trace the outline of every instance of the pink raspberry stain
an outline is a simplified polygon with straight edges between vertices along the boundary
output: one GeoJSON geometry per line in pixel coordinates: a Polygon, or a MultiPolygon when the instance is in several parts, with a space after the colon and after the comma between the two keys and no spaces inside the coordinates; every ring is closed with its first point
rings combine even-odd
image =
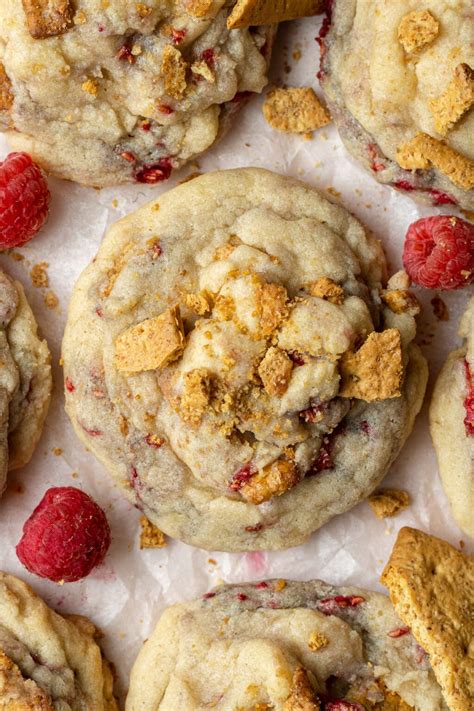
{"type": "Polygon", "coordinates": [[[260,551],[257,551],[244,554],[244,560],[249,573],[252,577],[255,576],[261,577],[265,576],[268,567],[267,562],[267,557],[266,553],[260,551]]]}
{"type": "Polygon", "coordinates": [[[474,436],[474,377],[467,360],[464,360],[464,367],[467,391],[467,395],[464,401],[464,405],[466,413],[464,421],[467,436],[474,436]]]}
{"type": "Polygon", "coordinates": [[[170,158],[166,157],[153,164],[146,164],[136,171],[135,176],[135,180],[140,183],[153,184],[166,180],[170,177],[173,166],[170,158]]]}
{"type": "Polygon", "coordinates": [[[208,48],[201,53],[201,59],[207,63],[210,68],[214,67],[216,61],[214,49],[210,48],[208,48]]]}
{"type": "Polygon", "coordinates": [[[65,379],[65,386],[67,391],[71,393],[75,391],[76,389],[71,379],[67,376],[65,379]]]}
{"type": "Polygon", "coordinates": [[[380,172],[386,168],[385,164],[380,161],[380,152],[376,144],[368,144],[367,148],[368,148],[369,155],[371,160],[371,167],[372,171],[376,172],[380,172]]]}
{"type": "Polygon", "coordinates": [[[183,29],[172,28],[172,42],[175,46],[180,44],[184,39],[187,33],[187,29],[183,28],[183,29]]]}
{"type": "Polygon", "coordinates": [[[249,479],[257,473],[257,469],[252,462],[248,462],[237,470],[232,477],[228,487],[233,491],[239,491],[249,479]]]}
{"type": "Polygon", "coordinates": [[[332,459],[332,448],[333,444],[331,439],[326,436],[323,440],[320,450],[317,457],[312,464],[307,476],[312,476],[321,472],[322,471],[333,469],[335,465],[332,459]]]}
{"type": "Polygon", "coordinates": [[[356,607],[365,601],[365,598],[358,596],[337,596],[330,598],[326,598],[318,601],[317,606],[320,611],[327,615],[337,614],[342,609],[356,607]]]}
{"type": "Polygon", "coordinates": [[[417,190],[421,192],[427,192],[431,196],[433,204],[437,206],[445,204],[452,204],[456,205],[457,201],[453,197],[448,194],[435,189],[428,189],[420,187],[419,188],[406,180],[401,180],[393,183],[393,187],[406,192],[411,192],[417,190]]]}
{"type": "Polygon", "coordinates": [[[387,633],[387,637],[388,636],[395,639],[406,635],[410,633],[410,628],[406,627],[400,627],[392,630],[387,633]]]}

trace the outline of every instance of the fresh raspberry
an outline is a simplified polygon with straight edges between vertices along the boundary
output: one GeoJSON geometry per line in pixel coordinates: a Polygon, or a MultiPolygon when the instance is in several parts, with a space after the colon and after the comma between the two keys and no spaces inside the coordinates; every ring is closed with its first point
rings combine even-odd
{"type": "Polygon", "coordinates": [[[48,490],[39,504],[24,524],[22,537],[16,548],[17,555],[24,566],[32,573],[56,582],[74,582],[87,576],[93,568],[102,563],[110,544],[110,529],[105,515],[101,508],[84,492],[73,487],[56,487],[48,490]]]}
{"type": "Polygon", "coordinates": [[[6,249],[23,245],[31,239],[41,228],[45,222],[48,215],[50,201],[51,197],[46,180],[39,166],[25,153],[10,153],[0,165],[0,249],[6,249]]]}
{"type": "Polygon", "coordinates": [[[406,235],[403,256],[403,264],[411,279],[416,283],[427,288],[455,289],[470,285],[474,280],[474,225],[455,216],[434,216],[423,218],[410,225],[406,235]]]}

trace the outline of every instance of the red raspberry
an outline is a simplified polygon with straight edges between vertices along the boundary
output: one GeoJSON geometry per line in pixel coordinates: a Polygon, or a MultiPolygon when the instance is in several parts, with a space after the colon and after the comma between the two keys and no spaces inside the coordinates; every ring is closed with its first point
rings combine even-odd
{"type": "Polygon", "coordinates": [[[0,249],[6,249],[23,245],[31,239],[41,228],[45,222],[48,215],[50,201],[51,197],[46,180],[39,166],[25,153],[10,153],[0,165],[0,249]]]}
{"type": "Polygon", "coordinates": [[[474,280],[474,225],[455,216],[434,216],[423,218],[410,225],[406,235],[403,256],[403,264],[411,279],[416,283],[427,288],[455,289],[470,285],[474,280]]]}
{"type": "Polygon", "coordinates": [[[39,504],[24,524],[22,537],[16,548],[17,555],[24,566],[32,573],[56,582],[74,582],[87,576],[93,568],[102,563],[110,544],[110,529],[105,515],[101,508],[84,492],[73,487],[56,487],[48,490],[39,504]]]}

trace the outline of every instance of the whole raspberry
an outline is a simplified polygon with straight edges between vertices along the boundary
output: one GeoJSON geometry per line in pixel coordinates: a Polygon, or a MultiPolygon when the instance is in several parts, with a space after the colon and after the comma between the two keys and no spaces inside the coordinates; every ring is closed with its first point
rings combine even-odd
{"type": "Polygon", "coordinates": [[[40,230],[47,218],[51,197],[46,180],[39,166],[25,153],[10,153],[0,165],[0,249],[6,249],[23,245],[28,241],[40,230]]]}
{"type": "Polygon", "coordinates": [[[427,288],[455,289],[470,285],[474,280],[474,225],[455,216],[433,216],[427,218],[423,218],[410,225],[406,235],[403,256],[403,264],[412,281],[427,288]]]}
{"type": "Polygon", "coordinates": [[[104,512],[87,494],[73,487],[59,487],[49,489],[24,525],[22,538],[16,548],[17,555],[24,566],[32,573],[56,582],[72,582],[82,579],[103,561],[110,544],[110,529],[104,512]]]}

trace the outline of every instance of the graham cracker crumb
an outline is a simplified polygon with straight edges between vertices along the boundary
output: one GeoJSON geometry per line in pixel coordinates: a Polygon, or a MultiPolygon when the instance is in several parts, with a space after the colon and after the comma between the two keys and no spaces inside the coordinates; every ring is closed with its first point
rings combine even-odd
{"type": "Polygon", "coordinates": [[[157,317],[151,318],[129,328],[117,338],[115,345],[115,365],[118,370],[132,373],[161,368],[180,357],[184,348],[184,332],[180,314],[179,306],[174,306],[157,317]]]}
{"type": "Polygon", "coordinates": [[[379,492],[377,492],[368,497],[368,501],[374,513],[378,518],[382,519],[395,516],[401,511],[407,508],[410,504],[410,498],[408,493],[404,490],[390,489],[386,489],[379,492]]]}
{"type": "Polygon", "coordinates": [[[398,149],[396,160],[401,167],[408,170],[436,168],[445,175],[458,187],[467,190],[474,188],[474,162],[459,153],[442,142],[424,133],[419,133],[408,143],[403,145],[398,149]]]}
{"type": "Polygon", "coordinates": [[[47,308],[52,309],[56,308],[59,304],[59,300],[55,293],[52,291],[48,291],[44,297],[44,302],[47,307],[47,308]]]}
{"type": "Polygon", "coordinates": [[[152,12],[153,8],[143,3],[136,3],[135,7],[138,14],[140,18],[144,19],[149,16],[152,12]]]}
{"type": "Polygon", "coordinates": [[[323,11],[324,2],[321,0],[237,0],[235,5],[227,20],[227,29],[243,28],[255,25],[275,24],[281,22],[306,16],[311,16],[323,11]]]}
{"type": "Polygon", "coordinates": [[[274,496],[280,496],[293,487],[301,480],[298,471],[294,462],[282,459],[272,463],[250,478],[239,491],[247,501],[254,504],[259,504],[270,499],[274,496]]]}
{"type": "Polygon", "coordinates": [[[287,585],[286,581],[284,579],[280,579],[276,581],[275,586],[275,591],[278,592],[282,591],[287,585]]]}
{"type": "Polygon", "coordinates": [[[58,456],[58,457],[62,455],[63,454],[63,450],[61,448],[57,447],[55,448],[53,448],[52,451],[54,455],[54,456],[58,456]]]}
{"type": "Polygon", "coordinates": [[[320,703],[311,684],[306,670],[300,667],[295,670],[292,681],[292,687],[290,695],[283,706],[283,711],[320,711],[321,707],[320,703]]]}
{"type": "Polygon", "coordinates": [[[233,319],[235,312],[235,304],[234,299],[230,296],[222,295],[218,295],[215,301],[214,310],[214,314],[216,318],[220,321],[229,321],[233,319]]]}
{"type": "Polygon", "coordinates": [[[199,368],[187,372],[184,377],[184,393],[180,401],[179,413],[184,420],[196,425],[200,422],[203,415],[210,402],[212,379],[213,375],[207,368],[199,368]]]}
{"type": "Polygon", "coordinates": [[[263,106],[263,111],[266,121],[274,128],[281,131],[292,133],[303,133],[316,130],[331,122],[331,118],[327,110],[320,102],[313,89],[304,87],[283,89],[278,88],[268,93],[263,106]]]}
{"type": "Polygon", "coordinates": [[[213,0],[187,0],[185,4],[185,8],[187,13],[194,17],[201,18],[208,14],[213,4],[213,0]]]}
{"type": "Polygon", "coordinates": [[[402,289],[390,289],[381,291],[381,299],[395,314],[407,313],[413,316],[417,315],[421,309],[420,305],[416,297],[409,291],[402,289]]]}
{"type": "Polygon", "coordinates": [[[194,62],[191,66],[191,70],[193,74],[200,76],[210,83],[215,83],[216,77],[215,73],[206,61],[200,60],[201,61],[194,62]]]}
{"type": "Polygon", "coordinates": [[[349,351],[343,354],[340,363],[340,370],[342,383],[339,394],[343,397],[351,397],[367,401],[380,400],[401,396],[400,389],[403,371],[400,332],[396,329],[391,328],[380,333],[372,332],[358,351],[354,352],[349,351]]]}
{"type": "Polygon", "coordinates": [[[329,645],[329,639],[325,635],[315,631],[311,635],[308,642],[308,646],[310,650],[314,652],[324,648],[329,645]]]}
{"type": "Polygon", "coordinates": [[[427,9],[420,11],[414,11],[406,14],[402,19],[398,28],[398,40],[408,54],[412,53],[419,50],[432,42],[439,35],[439,23],[427,9]]]}
{"type": "Polygon", "coordinates": [[[99,91],[99,85],[97,81],[97,80],[92,79],[88,79],[82,83],[82,90],[87,93],[94,97],[96,97],[99,91]]]}
{"type": "Polygon", "coordinates": [[[146,548],[162,548],[167,546],[166,536],[162,531],[148,520],[145,516],[141,516],[140,519],[141,530],[140,537],[140,549],[142,550],[146,548]]]}
{"type": "Polygon", "coordinates": [[[23,7],[26,17],[27,26],[30,34],[34,39],[42,39],[63,34],[69,30],[73,25],[74,9],[70,0],[22,0],[23,7]]]}
{"type": "Polygon", "coordinates": [[[308,285],[308,292],[313,296],[321,298],[338,305],[342,304],[344,300],[344,291],[342,287],[327,277],[323,277],[308,285]]]}
{"type": "Polygon", "coordinates": [[[164,79],[165,92],[174,98],[181,99],[186,88],[186,70],[188,65],[184,60],[179,50],[171,45],[166,45],[163,52],[161,67],[161,72],[164,79]]]}
{"type": "Polygon", "coordinates": [[[444,92],[437,98],[430,101],[429,105],[434,117],[436,131],[443,136],[447,134],[466,112],[470,109],[474,102],[474,72],[469,65],[462,63],[455,68],[454,76],[444,92]]]}
{"type": "Polygon", "coordinates": [[[49,278],[47,272],[47,268],[49,267],[49,263],[45,262],[40,262],[32,267],[30,272],[30,276],[33,286],[37,288],[47,288],[49,285],[49,278]]]}
{"type": "Polygon", "coordinates": [[[264,357],[260,363],[258,368],[258,372],[263,384],[264,388],[268,395],[280,397],[286,392],[290,380],[293,367],[293,363],[284,351],[276,347],[270,347],[266,352],[264,357]]]}
{"type": "Polygon", "coordinates": [[[288,295],[286,289],[282,285],[271,283],[265,283],[260,285],[258,297],[258,312],[260,319],[260,328],[263,335],[268,336],[272,334],[289,315],[289,310],[287,305],[288,299],[288,295]]]}
{"type": "MultiPolygon", "coordinates": [[[[13,100],[14,100],[11,83],[5,71],[4,65],[0,61],[0,118],[3,112],[8,113],[10,112],[13,105],[13,100]]],[[[8,117],[7,125],[10,125],[10,120],[8,117]]]]}
{"type": "Polygon", "coordinates": [[[395,608],[402,621],[408,626],[417,642],[427,652],[432,669],[441,688],[447,705],[452,711],[471,711],[474,694],[474,668],[470,651],[474,634],[474,619],[472,615],[472,592],[474,588],[474,557],[462,553],[444,541],[415,529],[404,527],[399,533],[390,558],[381,576],[381,581],[388,589],[395,608]]]}
{"type": "Polygon", "coordinates": [[[11,251],[10,253],[9,251],[9,256],[15,261],[19,262],[24,261],[25,258],[24,255],[18,252],[11,251]]]}
{"type": "Polygon", "coordinates": [[[431,299],[431,303],[433,310],[433,312],[436,318],[441,321],[449,321],[449,311],[447,306],[440,296],[436,296],[431,299]]]}
{"type": "Polygon", "coordinates": [[[207,290],[203,290],[196,294],[188,293],[185,297],[186,306],[196,313],[201,316],[206,316],[210,314],[212,306],[212,296],[207,290]]]}

